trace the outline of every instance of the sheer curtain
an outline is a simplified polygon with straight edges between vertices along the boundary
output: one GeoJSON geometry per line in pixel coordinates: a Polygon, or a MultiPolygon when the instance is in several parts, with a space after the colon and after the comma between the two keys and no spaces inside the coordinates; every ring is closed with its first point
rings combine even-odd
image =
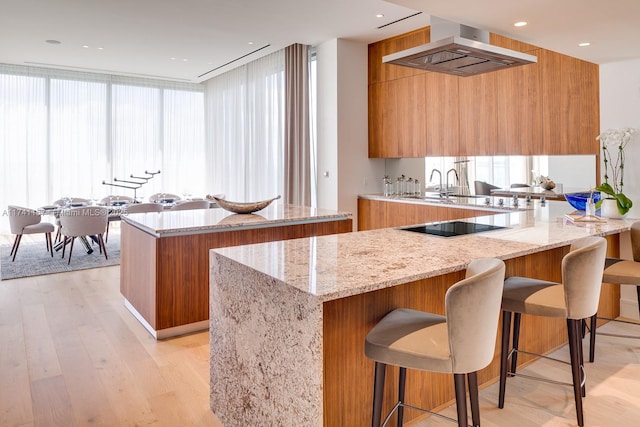
{"type": "Polygon", "coordinates": [[[284,154],[283,150],[284,128],[284,54],[282,50],[269,55],[209,80],[205,84],[206,138],[208,142],[208,163],[209,181],[214,183],[210,192],[224,193],[227,199],[235,201],[256,201],[284,194],[284,154]]]}
{"type": "MultiPolygon", "coordinates": [[[[109,194],[134,195],[134,190],[103,185],[103,181],[113,182],[114,178],[131,181],[130,175],[143,176],[145,170],[162,172],[137,191],[138,197],[161,191],[204,196],[212,187],[206,183],[204,125],[204,85],[84,73],[0,64],[0,205],[4,211],[8,203],[38,208],[64,196],[99,198],[109,194]]],[[[6,215],[0,224],[2,231],[8,228],[6,215]]]]}

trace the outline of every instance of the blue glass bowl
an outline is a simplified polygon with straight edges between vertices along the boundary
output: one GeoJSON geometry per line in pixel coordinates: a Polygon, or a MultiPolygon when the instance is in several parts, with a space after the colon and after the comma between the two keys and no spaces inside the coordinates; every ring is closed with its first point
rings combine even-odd
{"type": "Polygon", "coordinates": [[[584,211],[586,207],[586,203],[591,194],[595,204],[601,199],[601,193],[597,191],[592,193],[590,192],[583,192],[564,194],[565,198],[569,203],[573,207],[577,210],[584,211]]]}

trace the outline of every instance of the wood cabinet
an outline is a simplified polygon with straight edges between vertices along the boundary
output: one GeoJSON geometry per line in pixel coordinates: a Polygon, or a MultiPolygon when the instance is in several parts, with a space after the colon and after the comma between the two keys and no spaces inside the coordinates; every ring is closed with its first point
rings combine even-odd
{"type": "Polygon", "coordinates": [[[429,72],[424,74],[425,80],[425,106],[426,140],[423,146],[425,154],[418,157],[431,156],[456,156],[459,152],[459,136],[458,77],[446,74],[429,72]]]}
{"type": "Polygon", "coordinates": [[[595,136],[599,134],[599,74],[597,65],[502,36],[491,34],[491,44],[532,54],[538,57],[538,63],[471,77],[459,77],[381,63],[384,55],[429,42],[430,38],[429,27],[373,44],[369,45],[369,157],[398,157],[559,154],[599,154],[595,136]]]}
{"type": "MultiPolygon", "coordinates": [[[[493,151],[486,154],[504,154],[537,155],[543,153],[542,142],[542,105],[540,88],[539,63],[501,71],[494,74],[496,78],[496,120],[497,128],[496,143],[492,145],[493,151]]],[[[528,53],[539,56],[541,48],[528,53]]]]}
{"type": "Polygon", "coordinates": [[[496,76],[497,72],[462,78],[458,78],[459,96],[459,132],[460,136],[459,149],[459,155],[463,156],[480,155],[489,155],[498,152],[497,123],[496,76]]]}
{"type": "Polygon", "coordinates": [[[475,217],[479,216],[496,214],[502,212],[494,211],[489,211],[471,208],[456,208],[433,204],[405,203],[398,201],[389,201],[375,200],[358,198],[358,230],[360,231],[383,228],[404,226],[429,222],[450,220],[475,217]]]}
{"type": "MultiPolygon", "coordinates": [[[[121,244],[120,289],[125,299],[125,305],[157,340],[205,329],[209,327],[209,249],[348,232],[353,230],[351,218],[335,217],[316,222],[305,219],[264,222],[263,227],[223,227],[217,230],[204,227],[199,231],[169,233],[158,236],[153,235],[127,221],[122,221],[121,244]]],[[[180,219],[174,220],[167,219],[167,223],[181,224],[180,219]]]]}
{"type": "Polygon", "coordinates": [[[540,50],[539,59],[542,105],[542,112],[543,154],[572,154],[576,153],[593,154],[599,154],[599,147],[595,138],[599,133],[599,72],[598,65],[547,50],[540,50]]]}

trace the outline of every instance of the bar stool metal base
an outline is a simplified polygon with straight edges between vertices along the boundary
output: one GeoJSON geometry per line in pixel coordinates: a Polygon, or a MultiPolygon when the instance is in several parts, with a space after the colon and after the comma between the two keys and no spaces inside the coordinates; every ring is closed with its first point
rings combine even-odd
{"type": "Polygon", "coordinates": [[[429,410],[404,403],[404,391],[406,380],[406,368],[400,367],[398,394],[399,399],[381,424],[383,392],[386,373],[386,364],[375,361],[373,410],[372,417],[372,427],[385,427],[397,410],[398,418],[397,426],[403,426],[404,408],[412,409],[424,413],[428,413],[455,423],[460,427],[468,427],[466,397],[466,388],[465,375],[469,385],[469,394],[473,427],[480,427],[479,397],[478,392],[477,372],[465,374],[454,374],[454,381],[455,389],[457,414],[458,420],[429,410]]]}
{"type": "Polygon", "coordinates": [[[504,408],[506,385],[507,377],[519,376],[524,378],[556,384],[573,386],[578,426],[584,426],[582,398],[586,396],[586,374],[584,368],[582,342],[580,338],[583,320],[567,319],[567,329],[570,353],[570,362],[568,362],[518,349],[519,336],[521,313],[514,312],[513,327],[511,331],[511,322],[512,312],[503,311],[502,340],[500,371],[499,396],[498,407],[504,408]],[[571,384],[528,375],[519,374],[516,370],[518,353],[529,354],[564,363],[571,366],[572,378],[571,384]],[[509,350],[509,342],[512,338],[513,347],[509,350]],[[511,363],[510,369],[508,366],[509,358],[511,363]]]}

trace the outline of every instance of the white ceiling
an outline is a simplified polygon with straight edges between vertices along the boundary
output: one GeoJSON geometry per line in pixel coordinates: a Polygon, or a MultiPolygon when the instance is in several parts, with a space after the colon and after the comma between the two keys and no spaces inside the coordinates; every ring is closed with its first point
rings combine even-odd
{"type": "Polygon", "coordinates": [[[602,63],[640,57],[640,0],[486,0],[395,0],[391,3],[380,0],[49,0],[0,0],[0,63],[18,64],[195,82],[199,82],[293,43],[316,44],[335,38],[345,38],[369,43],[428,25],[430,14],[516,38],[543,47],[598,63],[602,63]],[[530,25],[519,29],[511,25],[517,20],[526,20],[530,25]],[[378,27],[413,15],[418,11],[425,12],[382,28],[378,27]],[[586,48],[576,47],[583,40],[593,44],[586,48]],[[44,40],[59,40],[61,44],[48,44],[44,40]],[[385,14],[382,18],[375,18],[376,13],[385,14]]]}

